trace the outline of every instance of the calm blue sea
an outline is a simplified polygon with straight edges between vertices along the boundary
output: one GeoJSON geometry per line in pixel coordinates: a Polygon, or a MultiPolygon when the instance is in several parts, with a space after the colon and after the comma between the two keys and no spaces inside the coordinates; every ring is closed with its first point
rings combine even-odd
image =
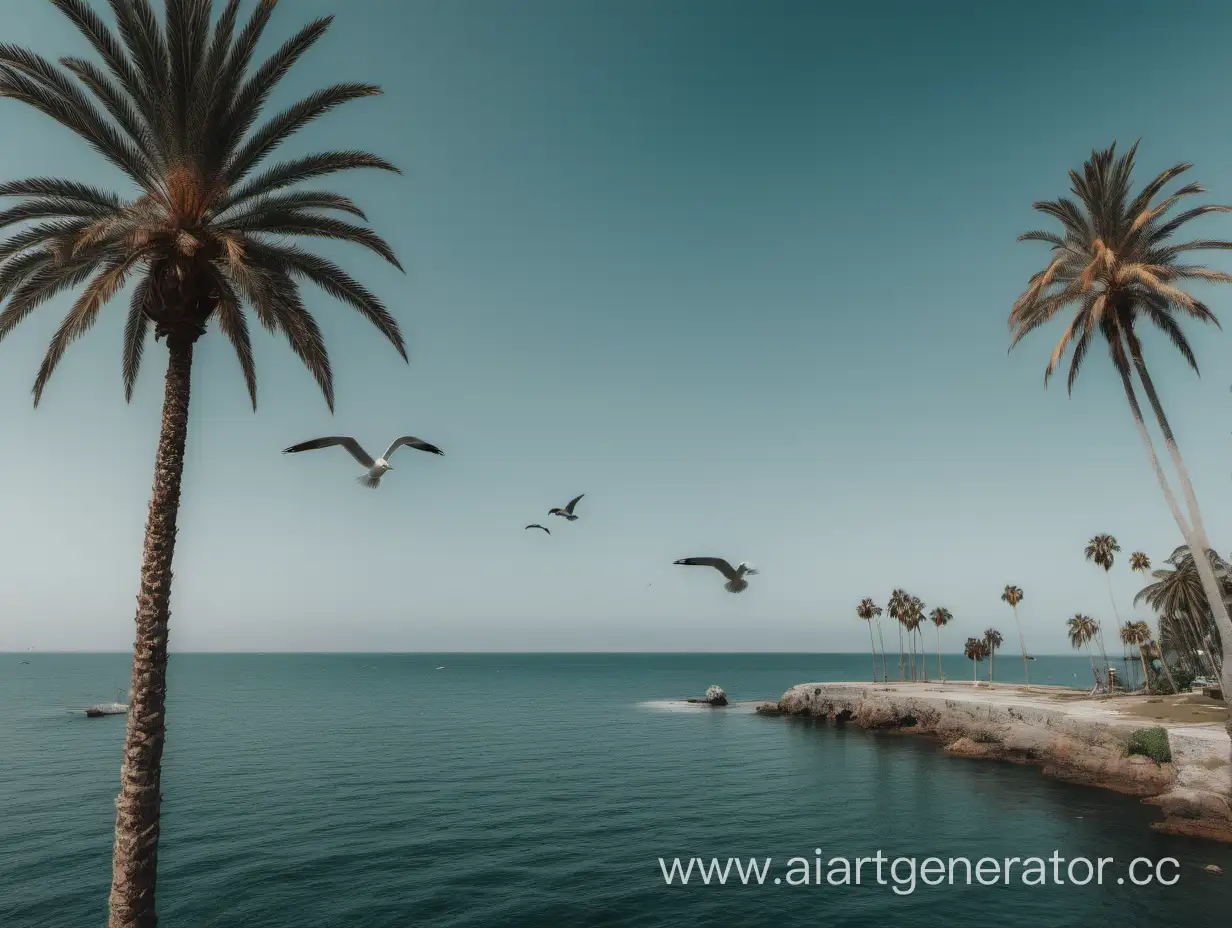
{"type": "MultiPolygon", "coordinates": [[[[926,740],[732,711],[669,711],[652,701],[699,694],[718,683],[735,699],[774,699],[795,682],[862,678],[871,673],[868,655],[455,655],[173,655],[159,890],[161,925],[171,928],[403,928],[779,926],[1121,926],[1224,925],[1232,908],[1232,847],[1153,834],[1153,810],[1130,798],[1050,781],[1033,768],[947,757],[926,740]],[[900,897],[889,886],[763,885],[664,885],[658,857],[773,857],[772,875],[785,875],[790,856],[813,858],[818,847],[824,858],[884,855],[1113,857],[1106,886],[922,886],[900,897]],[[1180,880],[1174,887],[1117,885],[1114,878],[1137,856],[1178,858],[1180,880]]],[[[105,925],[113,817],[124,719],[89,720],[67,709],[113,699],[128,683],[127,655],[0,655],[0,924],[7,928],[82,928],[105,925]]],[[[1083,657],[1040,658],[1030,666],[1038,682],[1085,683],[1091,672],[1083,657]]],[[[951,677],[970,676],[970,663],[947,656],[951,677]]],[[[1013,680],[1015,661],[1002,658],[997,674],[1013,680]]]]}

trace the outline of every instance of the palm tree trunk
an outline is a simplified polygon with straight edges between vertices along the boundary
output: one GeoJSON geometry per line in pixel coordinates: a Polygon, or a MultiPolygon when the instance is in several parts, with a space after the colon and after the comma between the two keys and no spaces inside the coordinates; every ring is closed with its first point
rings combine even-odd
{"type": "Polygon", "coordinates": [[[1086,643],[1086,649],[1087,649],[1093,675],[1097,685],[1101,682],[1098,671],[1095,666],[1093,658],[1093,654],[1091,650],[1089,640],[1086,643]]]}
{"type": "Polygon", "coordinates": [[[903,631],[903,627],[901,621],[899,623],[899,646],[900,644],[899,660],[900,682],[904,681],[904,658],[903,639],[902,635],[903,631]]]}
{"type": "MultiPolygon", "coordinates": [[[[1116,607],[1114,594],[1111,586],[1109,570],[1105,569],[1105,577],[1111,603],[1117,628],[1120,624],[1119,612],[1116,607]]],[[[1105,675],[1109,663],[1102,633],[1102,622],[1101,626],[1097,633],[1097,640],[1105,665],[1105,675]]]]}
{"type": "MultiPolygon", "coordinates": [[[[1126,332],[1126,339],[1134,365],[1155,415],[1179,478],[1191,521],[1191,531],[1186,535],[1184,520],[1176,520],[1189,547],[1208,599],[1215,625],[1220,634],[1223,659],[1220,680],[1225,701],[1232,705],[1232,621],[1224,601],[1222,588],[1214,575],[1207,552],[1211,547],[1207,537],[1194,491],[1176,441],[1144,361],[1140,343],[1131,329],[1126,332]]],[[[1232,712],[1227,721],[1228,732],[1232,736],[1232,712]]],[[[1165,483],[1161,468],[1155,462],[1161,483],[1165,483]]],[[[1133,388],[1126,373],[1124,377],[1127,389],[1133,388]]],[[[1149,443],[1149,436],[1143,424],[1142,431],[1149,443]]],[[[1136,416],[1142,417],[1139,409],[1136,416]]]]}
{"type": "Polygon", "coordinates": [[[876,647],[873,637],[871,619],[868,623],[870,636],[870,649],[872,653],[873,671],[873,682],[875,685],[877,674],[876,647]]]}
{"type": "Polygon", "coordinates": [[[1142,644],[1138,643],[1139,656],[1143,670],[1145,683],[1144,684],[1145,689],[1149,693],[1151,692],[1149,679],[1150,681],[1149,673],[1142,644]]]}
{"type": "Polygon", "coordinates": [[[972,661],[973,671],[973,685],[977,685],[978,681],[977,670],[977,663],[973,657],[972,661]]]}
{"type": "Polygon", "coordinates": [[[137,609],[130,698],[116,818],[109,928],[153,928],[156,924],[155,898],[161,798],[161,764],[165,733],[165,700],[170,591],[189,411],[192,342],[170,336],[161,430],[146,528],[137,609]]]}
{"type": "Polygon", "coordinates": [[[884,644],[884,640],[878,616],[876,619],[878,638],[880,642],[882,658],[883,679],[883,683],[888,682],[888,670],[886,660],[886,654],[884,644]]]}
{"type": "Polygon", "coordinates": [[[942,683],[945,683],[945,678],[942,661],[940,638],[940,625],[936,625],[937,637],[938,656],[939,668],[939,678],[942,683]]]}
{"type": "Polygon", "coordinates": [[[1180,693],[1172,676],[1163,650],[1162,645],[1156,644],[1157,648],[1159,652],[1162,670],[1174,694],[1180,693]]]}
{"type": "Polygon", "coordinates": [[[1022,634],[1020,622],[1018,620],[1015,603],[1012,607],[1017,629],[1020,639],[1020,645],[1022,652],[1024,667],[1024,672],[1026,683],[1026,687],[1030,689],[1028,661],[1025,646],[1025,641],[1022,634]]]}

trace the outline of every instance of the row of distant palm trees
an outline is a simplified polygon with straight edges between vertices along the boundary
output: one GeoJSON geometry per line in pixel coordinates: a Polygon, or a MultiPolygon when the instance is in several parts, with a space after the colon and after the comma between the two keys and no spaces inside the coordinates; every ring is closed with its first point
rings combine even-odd
{"type": "MultiPolygon", "coordinates": [[[[1121,621],[1109,575],[1121,546],[1110,533],[1092,536],[1084,551],[1086,559],[1104,570],[1110,600],[1127,664],[1130,652],[1136,652],[1146,688],[1151,690],[1154,660],[1172,692],[1179,690],[1170,663],[1175,663],[1191,678],[1207,674],[1218,680],[1221,670],[1219,631],[1211,616],[1198,573],[1187,547],[1178,548],[1166,562],[1173,568],[1153,571],[1153,579],[1135,598],[1135,604],[1145,601],[1160,613],[1158,643],[1147,621],[1121,621]]],[[[926,617],[924,602],[900,588],[893,591],[884,610],[870,598],[863,599],[856,608],[857,617],[868,623],[875,681],[889,682],[888,662],[879,619],[886,611],[899,625],[898,680],[928,680],[921,627],[926,617]],[[881,643],[881,668],[878,672],[877,642],[881,643]]],[[[1079,612],[1066,621],[1070,644],[1076,649],[1086,648],[1097,685],[1108,679],[1109,660],[1100,622],[1079,612]],[[1097,668],[1092,642],[1099,651],[1103,669],[1097,668]]],[[[993,682],[993,657],[1004,641],[996,628],[988,628],[982,637],[968,637],[963,654],[975,663],[989,660],[988,681],[993,682]]],[[[1021,587],[1007,584],[1000,597],[1012,608],[1020,640],[1026,683],[1030,686],[1028,657],[1016,606],[1025,599],[1021,587]]],[[[1213,552],[1207,554],[1226,597],[1232,600],[1232,565],[1213,552]]],[[[945,680],[939,631],[953,619],[949,610],[939,606],[927,615],[937,629],[938,677],[945,680]]],[[[1128,564],[1135,573],[1145,574],[1152,568],[1149,556],[1137,550],[1129,555],[1128,564]]]]}
{"type": "MultiPolygon", "coordinates": [[[[921,627],[926,619],[935,626],[937,639],[938,679],[945,680],[941,646],[940,630],[954,619],[948,608],[937,606],[925,615],[925,604],[917,597],[900,588],[893,590],[884,611],[872,598],[862,599],[856,608],[857,617],[868,624],[873,668],[873,682],[889,680],[888,661],[879,618],[887,612],[897,622],[899,630],[898,679],[928,682],[928,678],[921,627]],[[878,670],[878,640],[881,645],[881,670],[878,670]],[[873,632],[875,626],[877,634],[875,639],[873,632]],[[904,632],[907,637],[904,649],[904,632]]],[[[993,650],[1000,647],[1003,639],[998,630],[989,628],[981,640],[993,650]]]]}

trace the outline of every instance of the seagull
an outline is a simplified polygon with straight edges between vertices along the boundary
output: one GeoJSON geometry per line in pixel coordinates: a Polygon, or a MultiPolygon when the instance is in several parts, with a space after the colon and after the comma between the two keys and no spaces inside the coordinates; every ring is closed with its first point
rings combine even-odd
{"type": "Polygon", "coordinates": [[[581,494],[570,501],[564,509],[558,508],[554,508],[549,511],[550,515],[562,516],[569,521],[576,521],[579,517],[573,513],[576,505],[585,494],[581,494]]]}
{"type": "Polygon", "coordinates": [[[677,560],[673,564],[688,566],[707,566],[717,568],[728,580],[724,587],[730,593],[740,593],[748,587],[748,582],[743,577],[759,574],[758,570],[743,562],[734,569],[729,562],[721,558],[709,557],[690,557],[677,560]]]}
{"type": "Polygon", "coordinates": [[[551,531],[542,525],[538,524],[531,524],[526,526],[525,525],[525,529],[541,529],[546,533],[550,535],[551,531]]]}
{"type": "Polygon", "coordinates": [[[384,473],[392,468],[387,459],[400,447],[406,446],[443,456],[443,451],[433,445],[411,436],[404,436],[397,439],[391,444],[380,458],[375,460],[362,448],[354,438],[343,436],[329,436],[306,441],[284,449],[284,453],[294,453],[341,445],[368,471],[356,480],[365,487],[374,489],[378,487],[384,473]]]}

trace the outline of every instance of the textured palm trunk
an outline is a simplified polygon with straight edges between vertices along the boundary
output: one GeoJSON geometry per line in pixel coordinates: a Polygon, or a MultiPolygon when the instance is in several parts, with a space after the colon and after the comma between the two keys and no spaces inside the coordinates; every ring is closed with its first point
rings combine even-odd
{"type": "Polygon", "coordinates": [[[945,677],[943,668],[940,635],[940,625],[936,626],[937,634],[938,659],[939,663],[939,678],[941,682],[945,682],[945,677]]]}
{"type": "Polygon", "coordinates": [[[904,666],[903,631],[903,627],[901,621],[899,623],[899,643],[900,647],[899,656],[900,683],[904,680],[904,666]]]}
{"type": "Polygon", "coordinates": [[[1024,668],[1024,674],[1027,688],[1030,689],[1029,672],[1027,653],[1025,647],[1025,640],[1022,635],[1021,626],[1017,614],[1015,603],[1012,607],[1017,630],[1020,640],[1020,647],[1022,652],[1024,668]]]}
{"type": "Polygon", "coordinates": [[[161,763],[165,734],[165,702],[170,590],[189,410],[192,343],[168,338],[169,354],[160,438],[157,451],[152,495],[148,514],[138,597],[130,699],[116,818],[109,928],[155,928],[157,921],[155,902],[161,795],[161,763]]]}
{"type": "Polygon", "coordinates": [[[871,619],[868,623],[870,636],[870,649],[872,654],[873,672],[873,682],[876,683],[877,674],[876,647],[872,632],[871,619]]]}
{"type": "Polygon", "coordinates": [[[1150,693],[1149,672],[1142,644],[1138,644],[1139,656],[1144,675],[1145,684],[1144,685],[1147,692],[1150,693]]]}
{"type": "MultiPolygon", "coordinates": [[[[1189,547],[1221,639],[1222,661],[1219,678],[1225,702],[1232,704],[1232,625],[1219,583],[1215,576],[1206,552],[1211,548],[1202,523],[1195,495],[1173,434],[1142,357],[1140,344],[1131,332],[1127,336],[1131,357],[1165,438],[1165,443],[1177,469],[1192,524],[1186,522],[1156,455],[1153,442],[1147,430],[1128,371],[1122,371],[1123,385],[1143,441],[1146,446],[1158,479],[1184,540],[1189,547]]],[[[1232,737],[1232,712],[1225,725],[1232,737]]]]}
{"type": "MultiPolygon", "coordinates": [[[[1115,599],[1110,580],[1110,573],[1109,569],[1105,568],[1105,576],[1111,604],[1114,614],[1116,625],[1119,629],[1121,623],[1118,610],[1115,603],[1115,599]]],[[[1102,633],[1102,624],[1097,634],[1099,647],[1105,664],[1105,673],[1110,663],[1108,658],[1102,633]]]]}
{"type": "Polygon", "coordinates": [[[1160,655],[1161,667],[1165,677],[1168,681],[1173,693],[1180,693],[1172,676],[1161,644],[1157,646],[1160,655]]]}

